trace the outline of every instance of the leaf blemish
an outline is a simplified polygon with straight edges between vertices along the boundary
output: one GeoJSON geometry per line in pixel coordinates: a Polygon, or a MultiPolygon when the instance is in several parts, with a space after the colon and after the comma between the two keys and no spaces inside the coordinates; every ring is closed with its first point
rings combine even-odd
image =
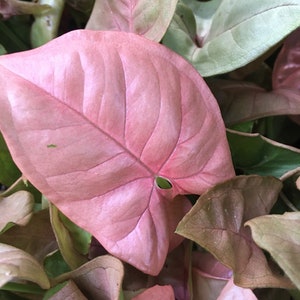
{"type": "Polygon", "coordinates": [[[58,146],[55,144],[49,144],[48,143],[47,148],[56,148],[58,146]]]}

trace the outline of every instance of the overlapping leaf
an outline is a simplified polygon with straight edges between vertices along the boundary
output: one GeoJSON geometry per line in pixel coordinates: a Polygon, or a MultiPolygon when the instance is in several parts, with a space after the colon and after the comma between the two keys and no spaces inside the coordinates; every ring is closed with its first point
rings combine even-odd
{"type": "Polygon", "coordinates": [[[199,194],[220,181],[230,178],[234,174],[222,120],[215,100],[201,77],[186,61],[163,46],[133,34],[116,32],[75,31],[34,50],[0,58],[0,85],[2,91],[0,105],[0,127],[17,164],[28,179],[73,222],[93,234],[109,252],[150,274],[156,274],[160,271],[168,251],[171,232],[175,229],[178,218],[184,215],[188,201],[182,197],[182,203],[174,211],[172,199],[178,194],[192,193],[199,194]],[[156,183],[157,176],[170,182],[170,189],[160,189],[156,183]]]}
{"type": "MultiPolygon", "coordinates": [[[[231,71],[243,66],[259,57],[279,42],[300,25],[300,4],[298,0],[289,1],[285,0],[267,1],[263,2],[259,0],[246,1],[234,0],[223,0],[220,4],[218,0],[214,0],[210,7],[213,13],[209,16],[205,26],[197,26],[205,31],[198,33],[200,46],[195,41],[197,37],[192,38],[187,35],[185,29],[178,25],[170,26],[168,30],[173,32],[174,39],[181,41],[185,38],[187,42],[184,47],[174,49],[188,58],[203,76],[210,76],[231,71]]],[[[200,5],[195,13],[204,15],[200,5]]],[[[172,41],[169,39],[166,44],[172,47],[172,41]]],[[[202,21],[202,17],[197,19],[202,21]]]]}
{"type": "Polygon", "coordinates": [[[123,1],[115,0],[96,0],[92,13],[85,29],[100,30],[109,30],[129,32],[135,33],[146,37],[151,40],[159,42],[165,33],[173,16],[178,0],[155,0],[150,2],[146,0],[127,0],[123,1]]]}
{"type": "Polygon", "coordinates": [[[248,221],[246,224],[250,226],[253,238],[260,247],[270,252],[275,261],[276,261],[294,283],[299,290],[300,288],[300,276],[298,271],[300,266],[299,250],[300,240],[300,215],[299,211],[294,213],[286,213],[283,215],[271,215],[258,217],[248,221]]]}
{"type": "Polygon", "coordinates": [[[72,272],[66,273],[56,278],[56,282],[61,282],[67,280],[73,280],[79,289],[84,292],[85,296],[89,299],[103,299],[107,300],[114,299],[119,299],[124,272],[123,266],[121,261],[109,255],[100,256],[88,262],[72,272]]]}
{"type": "Polygon", "coordinates": [[[29,192],[25,191],[19,191],[7,197],[0,197],[0,209],[1,213],[0,226],[0,232],[5,228],[8,223],[12,223],[20,225],[26,225],[29,221],[33,213],[33,197],[29,192]]]}
{"type": "Polygon", "coordinates": [[[39,263],[31,256],[25,252],[21,250],[11,246],[4,244],[0,244],[0,287],[9,281],[19,279],[31,281],[38,284],[43,288],[46,289],[50,287],[50,283],[43,269],[39,263]]]}
{"type": "Polygon", "coordinates": [[[273,177],[262,177],[253,175],[251,176],[238,176],[233,179],[218,185],[203,194],[191,210],[178,225],[177,232],[182,235],[195,241],[214,255],[219,261],[233,270],[234,274],[234,281],[237,285],[248,288],[265,287],[274,287],[291,288],[292,284],[284,277],[273,271],[262,251],[254,242],[251,238],[250,231],[244,227],[244,222],[257,216],[267,214],[276,201],[281,187],[281,182],[273,177]]]}
{"type": "Polygon", "coordinates": [[[286,173],[299,167],[300,161],[300,150],[268,139],[259,134],[250,134],[237,132],[232,130],[228,130],[227,134],[235,167],[247,174],[257,174],[265,176],[271,175],[278,178],[286,173]]]}

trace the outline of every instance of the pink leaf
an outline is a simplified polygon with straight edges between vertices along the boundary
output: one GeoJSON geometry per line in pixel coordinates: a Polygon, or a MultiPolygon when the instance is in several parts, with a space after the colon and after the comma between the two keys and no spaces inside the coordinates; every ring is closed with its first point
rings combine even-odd
{"type": "Polygon", "coordinates": [[[228,282],[217,299],[218,300],[237,300],[241,299],[246,300],[257,300],[257,298],[251,289],[247,289],[236,286],[233,281],[233,277],[232,279],[228,281],[228,282]]]}
{"type": "Polygon", "coordinates": [[[147,289],[143,292],[132,299],[133,300],[147,300],[158,299],[171,300],[175,300],[174,291],[173,293],[172,287],[168,285],[164,286],[162,286],[156,285],[152,287],[148,289],[147,289]]]}
{"type": "Polygon", "coordinates": [[[16,163],[29,180],[72,221],[94,235],[110,253],[146,272],[155,275],[159,273],[168,252],[170,232],[175,230],[175,220],[184,215],[188,200],[182,199],[187,203],[178,206],[179,212],[174,212],[172,199],[177,195],[189,193],[200,194],[218,182],[232,177],[234,173],[223,124],[216,101],[203,80],[191,65],[179,56],[163,46],[134,34],[120,32],[82,31],[70,32],[40,48],[29,51],[0,57],[0,128],[16,163]],[[168,189],[159,188],[156,182],[157,177],[166,179],[173,186],[168,189]],[[167,216],[171,210],[174,216],[167,216]]]}

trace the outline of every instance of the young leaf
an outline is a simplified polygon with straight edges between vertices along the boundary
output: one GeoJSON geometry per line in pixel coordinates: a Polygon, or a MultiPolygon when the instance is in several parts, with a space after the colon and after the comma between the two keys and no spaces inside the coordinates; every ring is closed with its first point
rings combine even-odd
{"type": "Polygon", "coordinates": [[[50,288],[50,283],[42,267],[32,256],[21,250],[6,244],[0,244],[0,287],[6,283],[12,280],[19,279],[31,281],[38,284],[41,288],[46,289],[50,288]]]}
{"type": "Polygon", "coordinates": [[[202,195],[192,209],[183,219],[179,224],[176,232],[196,242],[213,254],[218,260],[226,266],[232,269],[234,273],[234,280],[237,285],[248,288],[267,287],[274,287],[291,288],[292,284],[284,277],[272,271],[262,251],[253,241],[249,230],[243,226],[244,222],[255,217],[269,213],[270,209],[276,201],[282,186],[280,181],[272,177],[262,177],[253,175],[251,176],[239,176],[226,182],[217,185],[202,195]]]}
{"type": "Polygon", "coordinates": [[[0,84],[2,92],[0,96],[0,128],[17,164],[28,179],[73,222],[96,237],[109,252],[149,274],[158,274],[167,255],[171,225],[167,213],[173,205],[172,200],[177,194],[200,194],[216,183],[232,177],[234,173],[224,127],[217,104],[210,91],[195,69],[182,58],[165,47],[134,34],[120,32],[80,31],[71,32],[39,48],[26,52],[0,57],[0,84]],[[160,189],[155,182],[157,177],[165,178],[173,186],[169,189],[160,189]],[[52,143],[57,147],[46,147],[52,143]]]}
{"type": "Polygon", "coordinates": [[[0,232],[5,228],[8,223],[12,223],[20,225],[26,225],[29,221],[32,215],[33,211],[33,207],[34,201],[32,196],[29,192],[23,191],[19,191],[7,197],[2,198],[0,194],[0,209],[1,213],[0,226],[0,232]]]}
{"type": "Polygon", "coordinates": [[[85,29],[98,30],[123,31],[130,32],[142,35],[151,40],[159,42],[165,33],[173,16],[178,0],[155,0],[150,2],[147,0],[127,0],[123,1],[115,0],[96,0],[92,13],[85,29]]]}
{"type": "Polygon", "coordinates": [[[300,276],[299,272],[300,260],[299,255],[300,233],[300,215],[299,211],[294,213],[286,213],[282,215],[273,215],[263,216],[252,219],[244,224],[250,226],[253,238],[260,247],[268,251],[279,265],[282,268],[299,290],[300,288],[300,276]]]}
{"type": "Polygon", "coordinates": [[[124,273],[123,265],[118,259],[113,257],[109,255],[100,256],[88,262],[72,272],[66,273],[56,278],[55,282],[59,283],[70,279],[74,281],[78,288],[82,291],[84,291],[85,296],[89,299],[119,299],[120,292],[124,273]]]}
{"type": "Polygon", "coordinates": [[[251,174],[268,175],[276,177],[280,177],[287,172],[297,168],[300,163],[300,150],[268,139],[259,134],[252,134],[242,133],[231,130],[227,130],[227,135],[230,146],[235,167],[247,174],[251,174]]]}

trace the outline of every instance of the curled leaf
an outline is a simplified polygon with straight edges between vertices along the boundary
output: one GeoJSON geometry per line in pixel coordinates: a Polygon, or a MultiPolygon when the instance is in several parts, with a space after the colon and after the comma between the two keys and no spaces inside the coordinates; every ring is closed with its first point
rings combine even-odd
{"type": "MultiPolygon", "coordinates": [[[[73,222],[95,236],[110,253],[150,274],[158,274],[162,267],[169,248],[170,232],[174,227],[174,216],[168,216],[168,212],[173,210],[173,198],[179,194],[200,194],[216,183],[232,177],[234,173],[222,119],[216,102],[207,86],[196,70],[181,57],[161,45],[134,34],[119,32],[83,31],[71,32],[39,48],[26,52],[0,57],[0,85],[2,92],[0,96],[0,129],[17,164],[28,179],[73,222]],[[161,189],[156,183],[156,177],[166,178],[173,188],[161,189]],[[57,147],[47,147],[52,144],[57,147]]],[[[186,206],[183,202],[175,216],[183,215],[186,206]]]]}
{"type": "Polygon", "coordinates": [[[39,2],[51,8],[47,11],[37,15],[35,15],[35,20],[31,27],[31,31],[30,35],[31,43],[33,47],[37,47],[42,45],[57,37],[62,14],[63,12],[65,1],[61,0],[42,0],[39,2]]]}
{"type": "Polygon", "coordinates": [[[29,192],[23,191],[19,191],[7,197],[2,198],[0,194],[0,210],[1,214],[0,221],[0,232],[5,228],[8,223],[12,223],[25,226],[29,221],[32,215],[33,211],[33,207],[34,201],[32,196],[29,192]]]}
{"type": "Polygon", "coordinates": [[[48,11],[51,7],[48,5],[32,2],[23,1],[15,0],[0,0],[0,15],[2,15],[4,19],[6,19],[12,16],[18,15],[29,14],[33,14],[33,15],[42,13],[48,11]]]}
{"type": "Polygon", "coordinates": [[[41,288],[46,289],[50,288],[50,283],[43,269],[39,263],[30,255],[23,251],[12,246],[0,243],[0,287],[6,283],[14,279],[18,279],[27,280],[38,284],[41,288]]]}
{"type": "Polygon", "coordinates": [[[62,217],[58,210],[55,206],[50,204],[50,216],[52,227],[54,232],[62,255],[69,266],[73,269],[75,269],[88,261],[87,257],[76,248],[76,239],[68,229],[62,219],[62,217]]]}

